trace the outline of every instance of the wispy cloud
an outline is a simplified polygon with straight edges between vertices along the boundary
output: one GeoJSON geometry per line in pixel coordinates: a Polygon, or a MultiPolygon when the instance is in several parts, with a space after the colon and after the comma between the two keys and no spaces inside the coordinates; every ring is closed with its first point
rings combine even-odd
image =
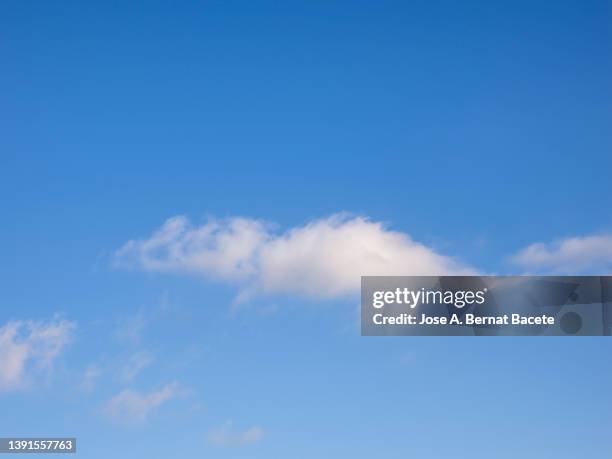
{"type": "Polygon", "coordinates": [[[148,238],[128,241],[115,255],[115,264],[152,271],[169,271],[191,273],[210,278],[233,282],[241,286],[242,294],[255,292],[274,293],[291,293],[309,297],[330,298],[358,293],[361,275],[413,275],[472,274],[474,270],[451,257],[440,254],[433,249],[415,241],[407,234],[389,230],[381,223],[362,218],[338,214],[278,233],[273,230],[274,225],[258,220],[239,218],[210,221],[200,226],[192,226],[187,218],[180,216],[169,219],[148,238]]]}
{"type": "Polygon", "coordinates": [[[142,335],[146,324],[146,320],[143,311],[139,311],[138,313],[132,316],[123,318],[119,324],[115,331],[115,336],[119,342],[126,344],[139,344],[142,339],[142,335]]]}
{"type": "Polygon", "coordinates": [[[208,434],[208,442],[214,445],[228,447],[246,445],[260,441],[264,436],[264,431],[261,427],[255,426],[249,428],[243,431],[237,431],[233,430],[231,421],[227,421],[223,426],[211,430],[208,434]]]}
{"type": "Polygon", "coordinates": [[[179,388],[177,383],[170,383],[159,389],[146,392],[141,392],[129,389],[123,390],[106,402],[102,408],[102,413],[113,420],[130,423],[135,422],[142,422],[146,420],[153,411],[179,394],[179,388]]]}
{"type": "Polygon", "coordinates": [[[147,352],[141,351],[131,355],[126,363],[122,367],[120,370],[120,379],[125,382],[131,381],[142,371],[153,363],[154,359],[152,355],[147,352]]]}
{"type": "Polygon", "coordinates": [[[84,392],[88,393],[92,392],[95,388],[98,380],[102,372],[100,367],[96,364],[91,364],[84,370],[81,381],[79,385],[79,389],[84,392]]]}
{"type": "Polygon", "coordinates": [[[535,243],[523,249],[511,258],[512,262],[532,272],[542,272],[562,274],[608,274],[612,272],[612,235],[607,234],[565,238],[549,243],[535,243]]]}
{"type": "Polygon", "coordinates": [[[54,362],[70,340],[72,332],[76,326],[74,322],[56,319],[48,322],[30,321],[11,321],[0,328],[0,390],[7,391],[21,389],[28,385],[34,373],[51,369],[54,362]]]}

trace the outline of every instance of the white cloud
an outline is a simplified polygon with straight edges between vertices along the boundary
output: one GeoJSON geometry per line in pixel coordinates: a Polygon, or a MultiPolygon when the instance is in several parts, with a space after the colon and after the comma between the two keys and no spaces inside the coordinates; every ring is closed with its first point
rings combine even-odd
{"type": "Polygon", "coordinates": [[[291,293],[309,297],[331,298],[359,293],[361,275],[426,275],[473,274],[474,270],[447,256],[441,255],[431,248],[415,241],[407,234],[389,230],[383,224],[360,217],[350,217],[339,214],[279,233],[273,230],[274,226],[258,220],[239,218],[209,222],[201,226],[192,226],[186,218],[181,216],[168,219],[149,239],[131,240],[115,253],[115,262],[120,266],[133,266],[144,270],[193,273],[207,277],[238,283],[244,292],[291,293]]]}
{"type": "Polygon", "coordinates": [[[128,389],[122,391],[113,397],[103,406],[102,411],[105,415],[112,419],[125,422],[141,422],[147,419],[154,410],[178,395],[179,391],[177,383],[171,383],[159,389],[148,392],[140,392],[128,389]]]}
{"type": "Polygon", "coordinates": [[[33,374],[39,371],[49,370],[68,342],[75,327],[75,323],[64,320],[55,320],[48,322],[26,321],[11,321],[0,328],[0,390],[8,391],[22,389],[28,384],[33,374]]]}
{"type": "Polygon", "coordinates": [[[123,365],[120,371],[120,379],[126,382],[132,381],[138,374],[153,363],[154,359],[152,355],[147,352],[138,352],[132,355],[131,355],[127,362],[123,365]]]}
{"type": "Polygon", "coordinates": [[[603,234],[568,238],[556,241],[548,244],[542,243],[535,243],[522,250],[511,258],[514,263],[531,271],[575,274],[579,273],[604,274],[612,272],[612,235],[603,234]]]}
{"type": "Polygon", "coordinates": [[[224,221],[212,221],[199,227],[192,227],[184,216],[169,218],[149,239],[128,241],[116,254],[116,260],[121,264],[134,264],[146,270],[196,272],[224,279],[236,279],[248,277],[255,272],[254,255],[269,236],[267,226],[259,221],[240,218],[236,218],[224,221]]]}
{"type": "Polygon", "coordinates": [[[217,446],[223,446],[227,447],[232,446],[239,446],[254,443],[260,441],[264,435],[264,430],[260,427],[257,426],[251,427],[243,431],[232,431],[232,422],[227,422],[221,427],[211,430],[208,434],[208,442],[217,446]]]}

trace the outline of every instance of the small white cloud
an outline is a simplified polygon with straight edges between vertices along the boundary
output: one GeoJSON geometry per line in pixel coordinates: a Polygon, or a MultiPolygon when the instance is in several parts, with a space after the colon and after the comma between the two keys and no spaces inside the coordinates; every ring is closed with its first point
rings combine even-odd
{"type": "Polygon", "coordinates": [[[604,274],[612,272],[612,235],[603,234],[568,238],[549,243],[535,243],[520,251],[511,258],[512,262],[528,270],[538,272],[577,274],[581,273],[598,274],[604,274]]]}
{"type": "Polygon", "coordinates": [[[102,408],[102,413],[111,419],[123,422],[142,422],[146,420],[154,410],[178,395],[179,391],[177,383],[171,383],[159,389],[148,392],[140,392],[128,389],[122,391],[110,399],[102,408]]]}
{"type": "Polygon", "coordinates": [[[383,224],[360,217],[348,217],[342,213],[297,227],[280,234],[273,231],[274,226],[261,221],[241,218],[210,222],[198,227],[193,227],[185,217],[172,217],[149,238],[129,241],[115,255],[115,263],[120,266],[132,266],[143,270],[185,272],[237,283],[242,289],[242,294],[254,292],[277,293],[292,293],[308,297],[331,298],[357,294],[360,287],[360,277],[366,275],[424,275],[475,274],[474,270],[447,256],[439,254],[433,249],[415,241],[407,234],[389,230],[383,224]]]}
{"type": "Polygon", "coordinates": [[[22,389],[28,384],[33,374],[39,371],[49,370],[70,339],[75,323],[64,320],[54,320],[49,322],[27,321],[11,321],[0,328],[0,390],[6,391],[22,389]]]}
{"type": "Polygon", "coordinates": [[[232,431],[232,423],[229,421],[222,426],[212,430],[208,434],[208,442],[214,445],[228,447],[246,445],[260,441],[264,435],[264,430],[260,427],[257,426],[251,427],[243,431],[232,431]]]}
{"type": "Polygon", "coordinates": [[[123,366],[120,371],[120,379],[125,382],[131,381],[142,371],[153,363],[154,359],[152,355],[147,352],[138,352],[132,355],[123,366]]]}

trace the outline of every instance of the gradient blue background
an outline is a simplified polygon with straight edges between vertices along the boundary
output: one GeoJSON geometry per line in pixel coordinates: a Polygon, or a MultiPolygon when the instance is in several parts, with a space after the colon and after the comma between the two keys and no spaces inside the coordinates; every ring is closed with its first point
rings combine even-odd
{"type": "Polygon", "coordinates": [[[246,310],[231,314],[234,288],[197,279],[119,271],[110,268],[109,255],[129,239],[147,235],[171,215],[186,214],[194,220],[238,215],[266,219],[286,228],[342,210],[365,215],[489,272],[516,273],[506,257],[532,242],[611,229],[612,7],[609,1],[501,2],[471,1],[286,2],[256,1],[149,2],[5,1],[0,7],[0,226],[1,324],[12,319],[49,319],[56,311],[79,323],[75,339],[49,381],[30,391],[0,395],[1,435],[67,435],[79,437],[79,457],[414,458],[608,458],[612,449],[612,390],[611,341],[606,339],[487,339],[361,338],[358,334],[356,300],[319,303],[260,297],[246,310]],[[190,393],[161,407],[144,425],[117,425],[96,414],[101,404],[122,387],[105,379],[91,395],[74,390],[80,373],[92,362],[109,362],[145,348],[157,359],[131,386],[144,390],[175,379],[190,393]],[[220,448],[207,444],[206,432],[230,419],[238,429],[259,424],[267,431],[262,441],[239,448],[220,448]],[[141,341],[128,346],[113,338],[113,330],[132,317],[144,321],[141,341]],[[205,409],[190,409],[196,399],[205,409]]]}

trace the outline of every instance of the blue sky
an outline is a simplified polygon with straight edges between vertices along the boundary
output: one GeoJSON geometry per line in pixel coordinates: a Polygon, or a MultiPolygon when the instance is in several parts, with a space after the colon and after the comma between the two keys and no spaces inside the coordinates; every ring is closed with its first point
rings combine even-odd
{"type": "Polygon", "coordinates": [[[80,457],[352,458],[525,457],[609,457],[612,416],[610,341],[605,339],[552,339],[360,338],[353,274],[371,265],[347,256],[366,249],[389,256],[382,270],[465,269],[506,274],[529,272],[611,274],[612,270],[611,155],[612,89],[610,2],[343,2],[44,2],[9,1],[0,6],[0,184],[2,297],[0,316],[0,431],[5,435],[78,436],[80,457]],[[165,221],[185,215],[183,232],[148,250],[165,221]],[[223,264],[248,234],[260,239],[227,266],[223,264]],[[187,243],[200,231],[213,231],[199,242],[217,247],[211,254],[187,243]],[[117,251],[133,240],[129,263],[117,251]],[[181,258],[168,257],[169,247],[181,248],[181,258]],[[253,232],[233,231],[241,221],[253,232]]]}

